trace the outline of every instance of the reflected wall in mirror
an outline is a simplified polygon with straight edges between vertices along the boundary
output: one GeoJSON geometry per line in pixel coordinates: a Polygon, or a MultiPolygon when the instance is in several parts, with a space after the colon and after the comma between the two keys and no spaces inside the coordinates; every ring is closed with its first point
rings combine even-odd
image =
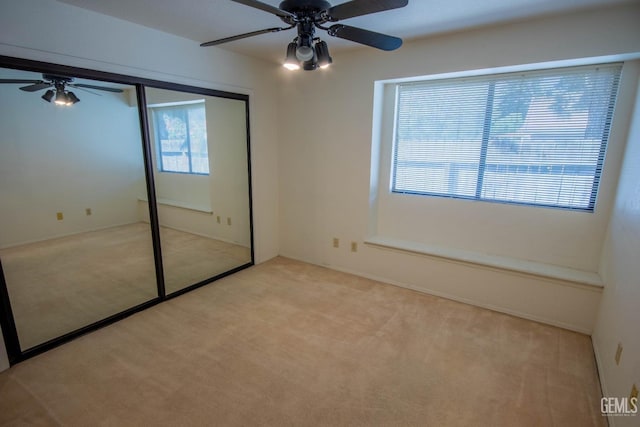
{"type": "MultiPolygon", "coordinates": [[[[146,87],[145,91],[153,157],[153,167],[159,219],[165,286],[167,295],[252,262],[251,245],[250,206],[246,101],[221,97],[156,88],[146,87]]],[[[149,211],[145,197],[141,197],[139,205],[140,218],[147,221],[149,211]]]]}
{"type": "Polygon", "coordinates": [[[0,68],[0,130],[0,255],[21,349],[25,350],[155,298],[157,291],[150,225],[139,220],[138,198],[146,189],[138,108],[134,87],[93,80],[75,79],[62,88],[41,73],[0,68]],[[62,106],[54,104],[61,91],[73,92],[74,105],[62,106]],[[40,81],[44,83],[8,83],[9,79],[40,81]]]}

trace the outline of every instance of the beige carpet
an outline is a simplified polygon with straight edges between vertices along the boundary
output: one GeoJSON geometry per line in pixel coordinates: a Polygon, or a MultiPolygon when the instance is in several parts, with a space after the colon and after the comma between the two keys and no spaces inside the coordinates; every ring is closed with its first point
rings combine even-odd
{"type": "MultiPolygon", "coordinates": [[[[150,229],[147,223],[134,223],[0,250],[0,254],[22,348],[26,349],[157,297],[157,292],[150,229]]],[[[161,231],[166,289],[170,293],[251,261],[248,248],[163,227],[161,231]]]]}
{"type": "Polygon", "coordinates": [[[0,425],[141,426],[505,426],[606,426],[599,412],[599,388],[590,341],[588,336],[282,258],[276,258],[154,307],[18,365],[0,375],[0,425]]]}

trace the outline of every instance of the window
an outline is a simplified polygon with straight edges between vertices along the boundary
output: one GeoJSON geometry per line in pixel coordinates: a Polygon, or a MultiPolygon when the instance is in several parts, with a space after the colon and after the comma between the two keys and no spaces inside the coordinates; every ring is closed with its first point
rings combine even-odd
{"type": "Polygon", "coordinates": [[[397,88],[395,134],[391,190],[395,192],[554,207],[588,211],[594,210],[619,80],[621,64],[613,64],[465,78],[435,80],[399,84],[397,88]]]}
{"type": "Polygon", "coordinates": [[[205,107],[204,102],[191,103],[159,107],[152,107],[159,166],[160,171],[196,174],[209,174],[209,167],[207,137],[205,107]]]}

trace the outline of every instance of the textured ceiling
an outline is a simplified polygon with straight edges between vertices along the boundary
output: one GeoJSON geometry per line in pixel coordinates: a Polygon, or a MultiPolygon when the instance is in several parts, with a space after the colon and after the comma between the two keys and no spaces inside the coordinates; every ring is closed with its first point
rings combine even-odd
{"type": "MultiPolygon", "coordinates": [[[[408,7],[340,21],[346,24],[392,35],[408,40],[445,32],[456,31],[467,28],[506,22],[544,15],[632,1],[628,0],[409,0],[408,7]]],[[[271,27],[282,26],[283,22],[274,15],[227,0],[59,0],[59,1],[115,17],[186,38],[199,43],[271,27]]],[[[225,44],[219,47],[252,56],[278,62],[283,58],[286,45],[295,37],[295,29],[278,33],[271,33],[225,44]]],[[[318,35],[328,42],[332,52],[361,46],[351,42],[331,37],[319,31],[318,35]]],[[[271,5],[278,6],[279,0],[261,0],[271,5]]],[[[333,6],[344,1],[333,1],[333,6]]]]}

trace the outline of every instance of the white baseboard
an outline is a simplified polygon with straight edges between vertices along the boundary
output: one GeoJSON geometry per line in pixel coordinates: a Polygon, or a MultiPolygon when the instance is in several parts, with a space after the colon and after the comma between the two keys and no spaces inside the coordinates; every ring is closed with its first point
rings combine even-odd
{"type": "MultiPolygon", "coordinates": [[[[597,371],[599,379],[601,390],[603,397],[610,396],[603,372],[604,372],[603,367],[602,359],[599,352],[598,347],[595,341],[592,336],[591,340],[597,367],[597,371]]],[[[607,419],[609,427],[615,427],[614,417],[608,416],[607,415],[607,419]]]]}
{"type": "Polygon", "coordinates": [[[0,250],[3,249],[7,249],[29,244],[42,242],[82,234],[84,233],[100,231],[118,227],[130,225],[137,223],[141,221],[135,221],[133,222],[121,223],[108,225],[94,228],[66,233],[55,234],[51,236],[45,238],[29,240],[20,242],[13,244],[2,246],[0,246],[0,250]]]}
{"type": "Polygon", "coordinates": [[[167,228],[191,234],[210,239],[217,240],[227,243],[248,248],[250,248],[250,245],[246,245],[232,240],[212,235],[208,235],[203,233],[196,232],[182,228],[178,227],[165,225],[161,225],[161,227],[167,228]]]}

